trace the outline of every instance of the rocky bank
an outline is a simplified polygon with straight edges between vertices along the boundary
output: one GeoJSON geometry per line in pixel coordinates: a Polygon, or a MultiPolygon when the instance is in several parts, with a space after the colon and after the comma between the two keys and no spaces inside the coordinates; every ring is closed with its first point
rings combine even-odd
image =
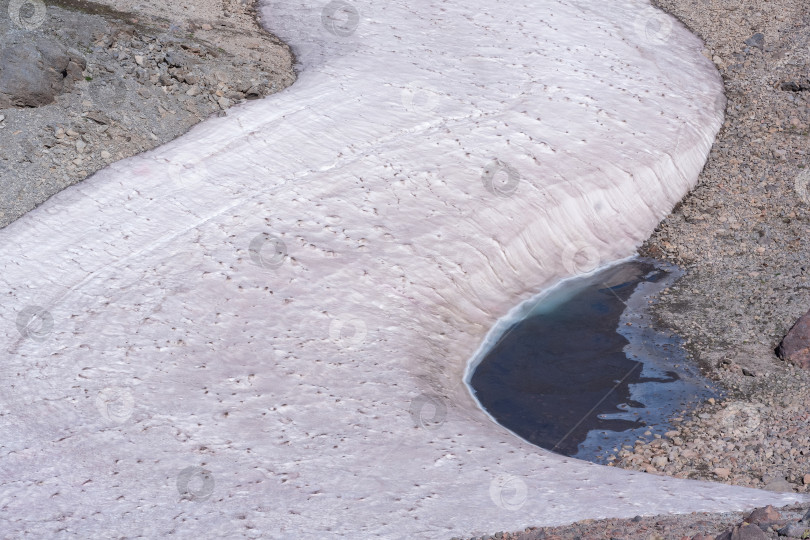
{"type": "Polygon", "coordinates": [[[678,516],[637,517],[626,520],[616,519],[586,520],[565,526],[537,528],[529,527],[522,531],[510,533],[502,532],[474,538],[470,540],[589,540],[594,539],[627,540],[631,539],[656,540],[764,540],[780,538],[810,538],[810,510],[801,506],[791,506],[778,509],[769,506],[744,513],[737,512],[712,514],[700,513],[678,516]]]}
{"type": "Polygon", "coordinates": [[[685,411],[666,439],[638,443],[632,448],[617,449],[614,465],[654,473],[710,480],[781,491],[808,492],[810,482],[810,370],[780,359],[774,351],[796,320],[810,308],[810,173],[809,144],[810,110],[810,4],[793,0],[720,2],[715,0],[659,0],[659,6],[677,17],[705,41],[710,55],[723,76],[728,100],[725,122],[696,187],[660,225],[642,249],[644,254],[674,261],[687,269],[687,275],[662,296],[654,311],[663,325],[683,336],[694,359],[726,392],[725,399],[709,402],[695,411],[685,411]]]}
{"type": "MultiPolygon", "coordinates": [[[[0,227],[6,225],[59,191],[78,182],[111,163],[155,147],[180,136],[196,123],[247,100],[259,98],[287,88],[295,79],[292,54],[288,47],[259,27],[251,3],[214,3],[198,0],[177,4],[140,3],[138,10],[124,12],[125,2],[94,3],[75,0],[60,0],[49,3],[12,1],[0,4],[0,33],[3,37],[0,66],[0,227]]],[[[167,175],[178,168],[167,167],[167,175]]]]}

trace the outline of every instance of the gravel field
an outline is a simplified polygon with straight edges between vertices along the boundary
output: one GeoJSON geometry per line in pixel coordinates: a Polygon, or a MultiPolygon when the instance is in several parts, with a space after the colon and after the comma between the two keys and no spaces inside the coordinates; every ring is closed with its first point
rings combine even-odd
{"type": "Polygon", "coordinates": [[[810,249],[810,192],[806,181],[810,178],[808,127],[810,123],[810,5],[803,1],[779,0],[773,2],[660,0],[659,6],[677,17],[705,41],[725,83],[728,98],[727,117],[696,188],[660,225],[641,252],[675,262],[687,268],[687,275],[664,295],[654,310],[662,323],[684,337],[695,360],[728,391],[725,399],[688,414],[667,440],[638,445],[617,454],[616,466],[781,491],[807,492],[810,485],[810,373],[780,360],[773,352],[789,328],[810,308],[810,249]]]}
{"type": "Polygon", "coordinates": [[[494,534],[475,538],[470,540],[593,540],[597,539],[624,540],[637,539],[642,540],[765,540],[775,538],[807,538],[810,533],[810,510],[802,506],[790,506],[778,509],[769,506],[744,513],[694,513],[689,515],[640,517],[629,519],[586,520],[565,526],[537,528],[529,527],[522,531],[510,533],[499,532],[494,534]]]}

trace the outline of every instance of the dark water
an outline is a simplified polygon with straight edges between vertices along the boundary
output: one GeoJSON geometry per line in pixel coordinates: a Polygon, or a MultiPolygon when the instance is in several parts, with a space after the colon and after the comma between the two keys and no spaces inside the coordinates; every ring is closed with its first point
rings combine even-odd
{"type": "Polygon", "coordinates": [[[667,420],[679,411],[719,394],[688,361],[676,335],[654,328],[647,312],[648,301],[658,292],[676,280],[681,274],[678,269],[655,261],[638,259],[619,264],[589,276],[567,281],[524,308],[525,316],[504,330],[473,372],[470,383],[481,405],[501,424],[533,444],[569,456],[599,462],[624,444],[632,445],[637,438],[651,438],[672,428],[667,420]]]}

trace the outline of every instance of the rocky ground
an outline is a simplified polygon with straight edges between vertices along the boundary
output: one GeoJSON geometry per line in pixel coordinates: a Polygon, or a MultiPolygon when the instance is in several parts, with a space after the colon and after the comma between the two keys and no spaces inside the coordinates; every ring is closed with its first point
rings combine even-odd
{"type": "Polygon", "coordinates": [[[107,0],[108,5],[77,0],[58,0],[44,4],[34,0],[24,3],[13,1],[10,10],[7,2],[0,2],[0,32],[3,36],[2,65],[0,72],[0,227],[5,226],[55,193],[78,182],[114,161],[148,150],[182,135],[193,125],[240,102],[272,94],[292,84],[295,78],[290,48],[261,29],[255,18],[251,3],[192,0],[181,3],[139,3],[136,10],[125,2],[107,0]]]}
{"type": "Polygon", "coordinates": [[[673,261],[687,268],[687,275],[664,295],[654,310],[662,323],[685,338],[691,353],[705,371],[726,390],[726,398],[684,415],[666,438],[618,450],[614,466],[683,477],[697,478],[780,491],[808,492],[810,482],[810,371],[780,360],[773,352],[794,322],[810,308],[810,136],[810,3],[791,0],[722,2],[718,0],[658,0],[659,6],[677,17],[703,39],[723,77],[728,99],[726,119],[696,188],[659,226],[642,249],[644,254],[673,261]]]}
{"type": "Polygon", "coordinates": [[[801,506],[793,506],[777,509],[769,506],[745,513],[722,513],[718,514],[696,513],[680,516],[637,517],[627,520],[614,519],[598,520],[586,520],[570,525],[558,527],[528,528],[523,531],[510,533],[499,532],[492,535],[477,537],[470,540],[582,540],[601,539],[622,540],[633,539],[656,540],[765,540],[775,538],[810,538],[810,510],[801,506]]]}

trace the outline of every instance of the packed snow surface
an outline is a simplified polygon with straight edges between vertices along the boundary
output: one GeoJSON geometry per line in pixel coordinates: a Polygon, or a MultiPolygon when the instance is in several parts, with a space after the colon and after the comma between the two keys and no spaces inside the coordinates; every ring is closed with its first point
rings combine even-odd
{"type": "Polygon", "coordinates": [[[264,3],[263,23],[293,46],[302,67],[298,83],[281,93],[237,108],[155,151],[121,162],[57,196],[0,232],[2,370],[0,440],[0,505],[4,535],[42,537],[316,538],[334,537],[438,538],[609,516],[733,509],[795,501],[798,496],[628,472],[561,457],[531,446],[496,424],[477,407],[463,381],[466,366],[497,319],[519,302],[561,279],[628,255],[694,183],[722,119],[721,83],[695,36],[642,1],[391,1],[264,3]]]}

